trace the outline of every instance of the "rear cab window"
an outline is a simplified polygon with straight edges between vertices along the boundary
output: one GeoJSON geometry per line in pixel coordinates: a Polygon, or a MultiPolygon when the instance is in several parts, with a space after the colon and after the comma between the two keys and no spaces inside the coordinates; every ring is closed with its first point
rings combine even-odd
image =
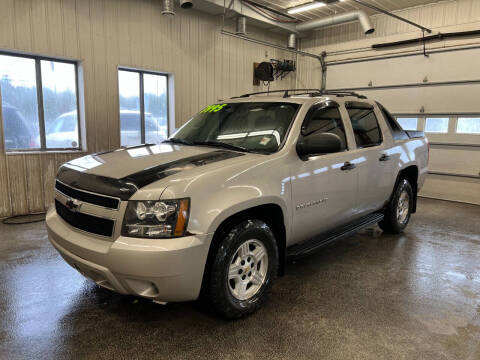
{"type": "Polygon", "coordinates": [[[376,103],[382,113],[383,116],[391,133],[394,140],[402,140],[407,139],[409,138],[405,131],[404,131],[400,125],[387,109],[381,104],[377,101],[376,103]]]}

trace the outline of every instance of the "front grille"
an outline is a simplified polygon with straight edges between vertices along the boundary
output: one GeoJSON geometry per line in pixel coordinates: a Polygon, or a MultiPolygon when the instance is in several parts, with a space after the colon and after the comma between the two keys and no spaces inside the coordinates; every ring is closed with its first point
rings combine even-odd
{"type": "Polygon", "coordinates": [[[114,226],[114,222],[113,220],[101,218],[83,213],[75,212],[70,211],[68,208],[57,200],[55,200],[55,206],[57,214],[66,222],[72,226],[81,230],[91,233],[103,236],[111,237],[113,234],[114,226]]]}
{"type": "Polygon", "coordinates": [[[87,192],[81,190],[75,189],[62,183],[57,180],[55,184],[55,188],[65,195],[81,201],[100,206],[108,208],[117,209],[119,204],[119,200],[114,198],[108,197],[87,192]]]}

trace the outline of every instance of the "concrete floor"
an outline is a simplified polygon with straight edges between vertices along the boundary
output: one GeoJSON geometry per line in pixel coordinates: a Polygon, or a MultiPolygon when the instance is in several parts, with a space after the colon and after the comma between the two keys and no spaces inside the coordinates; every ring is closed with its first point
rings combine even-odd
{"type": "Polygon", "coordinates": [[[320,359],[480,359],[480,207],[425,199],[420,199],[418,210],[404,235],[385,236],[375,227],[325,248],[320,252],[287,267],[287,274],[276,282],[271,298],[261,311],[246,319],[228,323],[210,315],[195,303],[156,305],[147,301],[113,293],[93,285],[64,263],[48,242],[44,223],[25,225],[0,225],[0,359],[38,359],[89,358],[94,359],[135,358],[182,359],[320,359]]]}

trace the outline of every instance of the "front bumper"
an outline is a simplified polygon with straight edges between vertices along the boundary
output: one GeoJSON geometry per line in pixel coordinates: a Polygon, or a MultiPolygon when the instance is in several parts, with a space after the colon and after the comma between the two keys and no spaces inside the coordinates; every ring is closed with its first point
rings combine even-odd
{"type": "Polygon", "coordinates": [[[85,276],[93,280],[99,285],[122,294],[128,294],[140,296],[163,302],[197,300],[200,291],[204,270],[212,235],[197,235],[171,239],[149,239],[125,237],[120,236],[113,242],[79,231],[65,222],[59,217],[53,207],[47,212],[46,221],[49,240],[65,260],[69,264],[85,276]]]}

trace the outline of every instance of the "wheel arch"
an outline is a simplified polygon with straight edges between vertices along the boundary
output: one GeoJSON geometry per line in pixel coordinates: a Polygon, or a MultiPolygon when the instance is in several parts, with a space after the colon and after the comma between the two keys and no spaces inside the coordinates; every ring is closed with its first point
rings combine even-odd
{"type": "Polygon", "coordinates": [[[284,211],[280,205],[275,203],[265,203],[267,204],[258,205],[238,211],[222,220],[215,230],[209,249],[203,275],[202,286],[202,293],[208,280],[208,275],[216,252],[222,239],[227,233],[229,229],[245,220],[255,218],[263,221],[269,225],[275,236],[279,252],[279,267],[278,271],[279,275],[283,275],[284,271],[286,254],[286,236],[285,215],[284,211]]]}
{"type": "Polygon", "coordinates": [[[419,168],[415,165],[410,165],[400,170],[397,176],[397,178],[389,200],[390,202],[395,192],[395,190],[402,179],[406,179],[412,187],[413,192],[414,196],[413,203],[412,213],[416,213],[417,202],[418,184],[419,168]]]}

